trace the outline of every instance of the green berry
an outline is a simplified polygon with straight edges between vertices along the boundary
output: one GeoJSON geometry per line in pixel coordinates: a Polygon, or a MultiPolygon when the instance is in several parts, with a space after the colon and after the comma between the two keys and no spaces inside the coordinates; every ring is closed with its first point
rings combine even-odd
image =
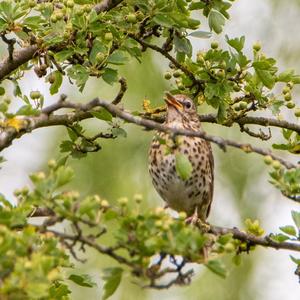
{"type": "Polygon", "coordinates": [[[243,101],[242,100],[239,104],[240,109],[242,110],[246,109],[248,105],[247,102],[243,101]]]}
{"type": "Polygon", "coordinates": [[[296,108],[294,113],[296,117],[300,117],[300,107],[296,108]]]}
{"type": "Polygon", "coordinates": [[[241,89],[238,84],[235,84],[233,87],[233,88],[235,92],[239,92],[241,89]]]}
{"type": "Polygon", "coordinates": [[[211,48],[213,49],[217,49],[219,46],[218,42],[217,41],[213,41],[211,44],[211,48]]]}
{"type": "Polygon", "coordinates": [[[294,108],[295,107],[295,103],[293,102],[288,102],[286,105],[287,108],[290,109],[294,108]]]}
{"type": "Polygon", "coordinates": [[[223,70],[219,70],[217,73],[217,77],[222,78],[226,77],[225,76],[225,71],[223,70]]]}
{"type": "Polygon", "coordinates": [[[170,72],[166,72],[164,75],[164,77],[166,80],[170,80],[172,77],[172,76],[170,72]]]}
{"type": "Polygon", "coordinates": [[[57,11],[59,12],[55,12],[57,13],[55,14],[57,18],[57,20],[62,20],[64,16],[64,15],[61,11],[57,11]]]}
{"type": "Polygon", "coordinates": [[[290,93],[289,92],[285,94],[284,97],[285,101],[291,101],[292,99],[292,97],[290,93]]]}
{"type": "Polygon", "coordinates": [[[5,93],[5,89],[2,87],[0,87],[0,96],[3,96],[5,93]]]}
{"type": "Polygon", "coordinates": [[[30,0],[28,3],[28,4],[30,8],[34,8],[36,6],[36,2],[34,0],[30,0]]]}
{"type": "Polygon", "coordinates": [[[35,99],[39,99],[41,97],[41,93],[38,91],[31,91],[30,94],[30,98],[35,99]]]}
{"type": "Polygon", "coordinates": [[[283,94],[285,95],[289,93],[290,93],[291,90],[290,89],[288,86],[285,86],[282,91],[283,94]]]}
{"type": "Polygon", "coordinates": [[[273,161],[272,157],[269,155],[268,155],[264,157],[264,160],[265,164],[270,165],[273,161]]]}
{"type": "Polygon", "coordinates": [[[288,81],[287,86],[291,88],[289,89],[292,89],[294,85],[294,83],[293,82],[289,82],[288,81]]]}
{"type": "Polygon", "coordinates": [[[144,15],[141,11],[137,11],[136,13],[136,17],[138,21],[142,21],[144,19],[144,15]]]}
{"type": "Polygon", "coordinates": [[[57,20],[57,15],[56,14],[52,14],[50,18],[50,21],[54,23],[56,23],[58,19],[57,20]]]}
{"type": "Polygon", "coordinates": [[[257,52],[261,50],[261,44],[259,42],[255,42],[257,43],[253,44],[253,50],[257,52]]]}
{"type": "Polygon", "coordinates": [[[69,8],[73,8],[74,6],[74,1],[73,0],[69,0],[66,2],[66,6],[69,8]]]}
{"type": "Polygon", "coordinates": [[[84,8],[84,12],[88,13],[91,12],[91,6],[89,5],[85,5],[84,8]]]}
{"type": "Polygon", "coordinates": [[[132,14],[129,14],[126,18],[128,22],[134,24],[132,23],[136,23],[137,20],[136,15],[131,13],[132,14]]]}
{"type": "Polygon", "coordinates": [[[53,84],[55,82],[55,78],[56,79],[54,74],[52,73],[50,73],[48,77],[48,80],[50,84],[53,84]]]}
{"type": "Polygon", "coordinates": [[[175,70],[173,74],[174,77],[177,78],[181,76],[182,74],[183,73],[179,70],[175,70]]]}
{"type": "Polygon", "coordinates": [[[272,165],[274,169],[279,170],[281,167],[281,163],[279,161],[275,160],[276,161],[273,161],[272,165]]]}
{"type": "Polygon", "coordinates": [[[113,39],[113,34],[111,32],[107,32],[106,34],[105,32],[104,39],[107,41],[112,41],[113,39]]]}

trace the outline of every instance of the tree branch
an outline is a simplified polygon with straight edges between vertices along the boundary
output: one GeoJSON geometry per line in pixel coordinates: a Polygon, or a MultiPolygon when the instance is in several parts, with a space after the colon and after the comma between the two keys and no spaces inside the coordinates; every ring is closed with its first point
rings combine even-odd
{"type": "Polygon", "coordinates": [[[24,127],[18,131],[14,128],[10,127],[4,128],[0,134],[0,151],[9,146],[14,139],[20,137],[24,134],[38,128],[59,125],[70,125],[76,122],[92,117],[91,110],[97,107],[102,107],[109,111],[112,114],[130,123],[136,124],[145,128],[155,130],[193,137],[199,137],[216,144],[225,151],[227,146],[228,146],[240,149],[247,153],[255,152],[255,153],[266,156],[267,155],[271,156],[274,160],[278,160],[283,165],[287,168],[295,168],[297,166],[273,154],[271,150],[259,148],[250,144],[245,144],[215,136],[209,135],[203,131],[197,131],[197,132],[184,129],[175,129],[148,119],[134,116],[116,106],[98,98],[96,98],[86,104],[77,104],[66,101],[59,101],[56,103],[43,109],[41,115],[34,117],[22,117],[24,127]],[[69,113],[62,115],[54,115],[53,112],[62,108],[70,108],[75,109],[75,112],[69,113]]]}

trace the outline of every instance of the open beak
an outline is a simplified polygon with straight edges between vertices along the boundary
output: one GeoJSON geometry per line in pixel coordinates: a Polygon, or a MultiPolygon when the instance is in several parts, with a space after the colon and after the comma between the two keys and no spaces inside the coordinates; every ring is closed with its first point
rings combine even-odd
{"type": "Polygon", "coordinates": [[[165,95],[164,99],[168,106],[172,106],[177,109],[182,110],[183,107],[181,103],[177,101],[173,95],[168,92],[166,92],[165,95]]]}

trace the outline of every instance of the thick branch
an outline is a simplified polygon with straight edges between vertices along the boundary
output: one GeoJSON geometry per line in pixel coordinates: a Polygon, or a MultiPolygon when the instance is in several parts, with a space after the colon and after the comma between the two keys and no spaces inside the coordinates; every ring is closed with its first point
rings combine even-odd
{"type": "Polygon", "coordinates": [[[82,104],[76,104],[65,101],[60,101],[42,110],[42,114],[36,117],[26,118],[22,118],[27,125],[21,130],[17,131],[16,129],[9,127],[5,129],[0,134],[0,151],[9,146],[14,139],[19,137],[26,133],[38,128],[56,125],[70,125],[78,121],[92,117],[90,110],[99,106],[103,107],[115,116],[116,116],[130,123],[133,123],[149,129],[155,130],[193,137],[199,137],[216,144],[224,150],[228,146],[240,149],[247,153],[254,152],[261,155],[269,155],[275,160],[277,160],[287,168],[297,168],[294,164],[290,163],[275,155],[269,149],[264,149],[247,144],[240,143],[232,140],[223,139],[223,138],[210,135],[203,131],[197,131],[197,132],[184,129],[177,129],[143,118],[134,116],[116,106],[98,98],[96,98],[84,105],[82,104]],[[72,108],[77,111],[63,115],[53,115],[51,113],[61,108],[72,108]]]}
{"type": "Polygon", "coordinates": [[[273,248],[279,250],[277,249],[282,249],[296,251],[300,252],[300,243],[298,242],[292,243],[294,242],[277,242],[272,240],[270,236],[260,237],[241,231],[237,228],[229,229],[231,228],[226,228],[215,226],[210,226],[210,232],[216,235],[222,235],[230,233],[232,234],[234,238],[252,245],[259,245],[265,247],[273,248]]]}

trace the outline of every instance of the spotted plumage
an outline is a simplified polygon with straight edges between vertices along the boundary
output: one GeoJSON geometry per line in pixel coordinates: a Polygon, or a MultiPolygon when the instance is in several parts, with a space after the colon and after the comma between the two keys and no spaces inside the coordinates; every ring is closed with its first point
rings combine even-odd
{"type": "MultiPolygon", "coordinates": [[[[206,141],[197,137],[177,136],[175,137],[163,132],[159,132],[155,136],[152,142],[149,153],[149,170],[154,187],[169,207],[177,211],[185,211],[189,217],[195,217],[205,221],[208,216],[213,195],[213,187],[214,179],[213,170],[214,168],[213,157],[210,144],[206,141]],[[187,180],[183,180],[176,172],[176,167],[175,156],[178,152],[184,154],[189,160],[193,169],[191,175],[187,180]]],[[[182,128],[195,131],[199,131],[201,126],[194,103],[186,95],[177,95],[173,96],[168,93],[165,100],[167,104],[167,115],[165,124],[174,128],[182,128]]]]}

